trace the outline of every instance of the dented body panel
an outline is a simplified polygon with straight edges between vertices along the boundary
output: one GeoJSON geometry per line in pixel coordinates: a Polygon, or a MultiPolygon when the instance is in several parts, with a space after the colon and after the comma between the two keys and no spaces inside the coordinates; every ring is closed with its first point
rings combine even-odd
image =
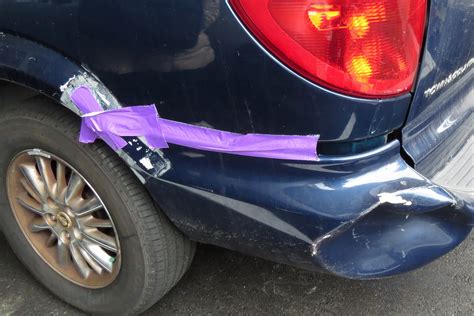
{"type": "Polygon", "coordinates": [[[353,278],[377,278],[408,271],[431,261],[452,249],[466,237],[474,223],[473,201],[461,200],[416,172],[401,157],[399,143],[394,141],[381,149],[358,156],[327,159],[323,158],[317,163],[300,163],[226,156],[177,148],[167,155],[173,167],[159,178],[149,179],[146,185],[174,223],[183,231],[194,239],[308,269],[322,269],[341,276],[353,278]]]}
{"type": "MultiPolygon", "coordinates": [[[[439,165],[447,166],[456,157],[463,163],[469,163],[469,155],[463,150],[472,117],[472,70],[465,71],[456,88],[450,88],[449,93],[439,92],[429,111],[418,108],[419,91],[415,91],[415,103],[408,115],[411,94],[387,100],[365,100],[343,96],[306,82],[271,60],[240,26],[223,1],[159,1],[160,7],[148,7],[144,1],[102,1],[28,2],[0,1],[0,79],[21,84],[51,97],[78,115],[84,114],[71,100],[71,93],[80,86],[89,88],[104,111],[134,104],[156,104],[162,117],[196,125],[243,133],[256,132],[270,134],[321,134],[322,143],[347,143],[382,136],[385,141],[368,151],[338,155],[321,155],[316,163],[244,157],[198,150],[175,145],[163,150],[151,149],[143,137],[124,137],[127,144],[116,152],[125,161],[173,223],[190,238],[308,269],[322,270],[344,277],[362,279],[384,277],[412,270],[429,262],[453,249],[469,234],[474,223],[474,214],[471,173],[466,176],[472,187],[462,190],[442,181],[450,178],[446,168],[430,168],[427,162],[442,161],[439,165]],[[449,132],[458,142],[427,142],[422,140],[438,134],[425,134],[432,127],[415,124],[424,121],[417,113],[432,113],[425,118],[434,122],[460,112],[464,118],[448,126],[449,132]],[[398,139],[384,144],[388,134],[400,127],[408,117],[403,134],[403,147],[415,161],[415,170],[401,155],[402,148],[398,139]],[[440,156],[439,150],[448,151],[448,155],[440,156]]],[[[428,85],[426,77],[420,76],[419,87],[428,85]]]]}

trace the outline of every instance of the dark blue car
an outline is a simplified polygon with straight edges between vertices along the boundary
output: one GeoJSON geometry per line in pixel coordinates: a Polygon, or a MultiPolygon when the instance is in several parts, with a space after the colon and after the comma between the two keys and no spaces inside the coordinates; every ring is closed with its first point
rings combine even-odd
{"type": "Polygon", "coordinates": [[[175,285],[191,264],[196,242],[212,244],[290,265],[354,279],[383,278],[416,269],[451,251],[468,236],[474,223],[474,8],[472,0],[265,0],[0,0],[0,224],[15,253],[41,283],[67,302],[89,313],[135,314],[146,310],[175,285]]]}

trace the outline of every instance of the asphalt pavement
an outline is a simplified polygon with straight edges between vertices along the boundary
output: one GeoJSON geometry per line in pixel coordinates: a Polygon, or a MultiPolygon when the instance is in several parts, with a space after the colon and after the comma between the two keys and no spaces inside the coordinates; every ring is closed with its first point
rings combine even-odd
{"type": "MultiPolygon", "coordinates": [[[[235,314],[244,315],[253,314],[274,315],[278,314],[293,315],[468,315],[474,315],[474,232],[463,244],[450,254],[427,266],[416,271],[392,278],[373,281],[355,281],[342,279],[328,275],[318,274],[271,262],[215,247],[203,245],[199,246],[192,267],[176,287],[164,298],[145,314],[150,315],[172,315],[235,314]]],[[[34,279],[15,257],[2,235],[0,235],[0,315],[82,315],[79,311],[61,301],[49,292],[34,279]]]]}

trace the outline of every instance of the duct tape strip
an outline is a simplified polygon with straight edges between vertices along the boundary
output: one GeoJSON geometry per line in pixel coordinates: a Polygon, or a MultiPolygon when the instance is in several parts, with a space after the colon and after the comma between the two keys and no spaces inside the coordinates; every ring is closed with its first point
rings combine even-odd
{"type": "Polygon", "coordinates": [[[78,87],[71,95],[71,99],[84,115],[82,117],[81,131],[79,141],[85,143],[92,143],[99,137],[115,150],[123,148],[127,143],[121,136],[144,136],[149,147],[156,148],[168,148],[168,143],[202,150],[254,157],[306,161],[318,161],[316,149],[319,135],[298,136],[259,134],[240,134],[212,129],[160,118],[154,105],[126,107],[104,111],[90,90],[85,87],[78,87]]]}

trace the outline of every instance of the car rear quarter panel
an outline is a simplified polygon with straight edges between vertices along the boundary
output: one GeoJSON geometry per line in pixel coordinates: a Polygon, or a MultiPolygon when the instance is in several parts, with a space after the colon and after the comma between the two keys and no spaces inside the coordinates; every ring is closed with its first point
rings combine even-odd
{"type": "Polygon", "coordinates": [[[241,133],[255,132],[277,134],[321,134],[321,141],[353,141],[387,134],[402,125],[407,113],[410,95],[384,100],[366,100],[346,97],[315,86],[292,73],[271,58],[251,38],[233,15],[225,1],[211,0],[193,1],[189,0],[133,1],[15,1],[1,0],[0,5],[0,31],[22,36],[52,48],[80,64],[84,64],[101,79],[123,105],[156,103],[161,117],[241,133]]]}

